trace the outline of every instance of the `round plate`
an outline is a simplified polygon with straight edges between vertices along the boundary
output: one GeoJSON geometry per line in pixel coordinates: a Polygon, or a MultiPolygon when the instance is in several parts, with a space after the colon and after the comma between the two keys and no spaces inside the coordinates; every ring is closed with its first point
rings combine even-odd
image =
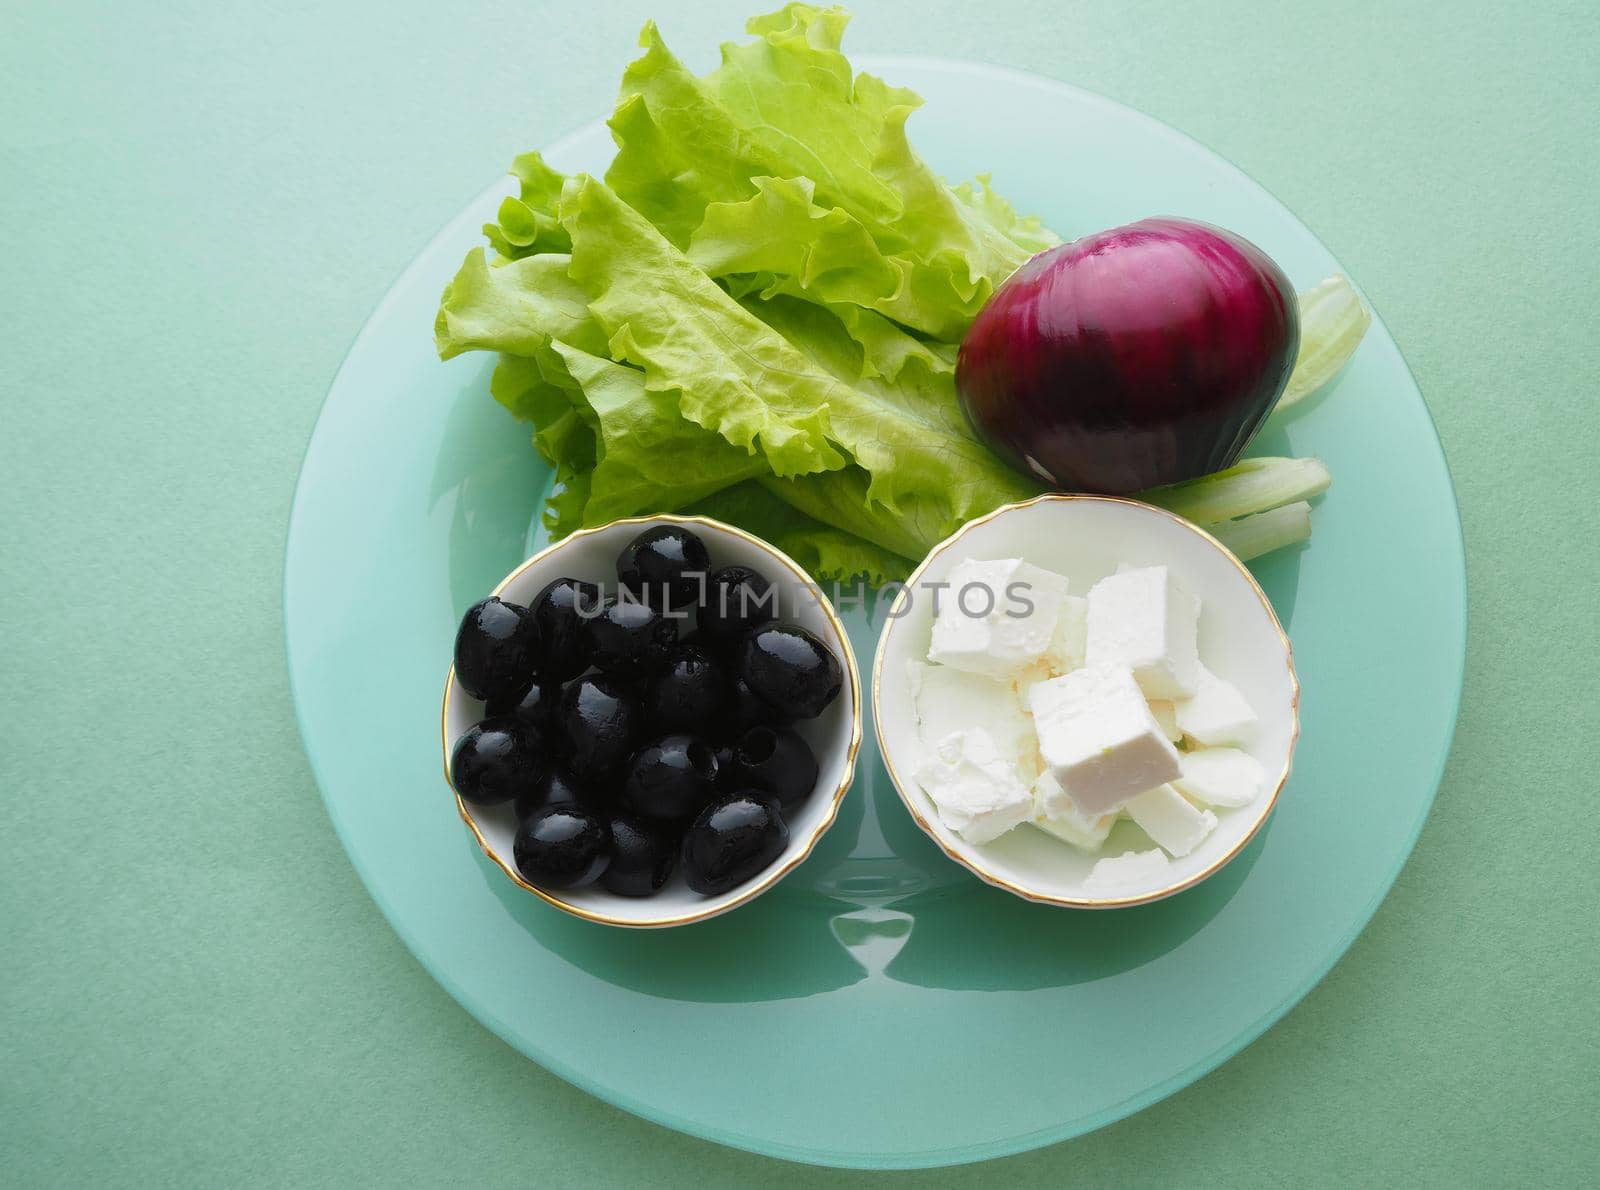
{"type": "MultiPolygon", "coordinates": [[[[729,1144],[798,1160],[867,1167],[929,1166],[1003,1155],[1070,1137],[1130,1114],[1201,1076],[1260,1034],[1314,985],[1368,921],[1411,849],[1433,798],[1455,721],[1464,657],[1464,564],[1459,522],[1440,446],[1421,397],[1386,329],[1378,321],[1334,390],[1256,442],[1256,452],[1319,455],[1336,481],[1316,513],[1313,543],[1253,567],[1292,638],[1304,694],[1297,766],[1273,817],[1233,864],[1197,888],[1157,904],[1099,914],[1036,906],[986,885],[942,855],[905,812],[869,739],[837,823],[804,865],[750,906],[709,922],[666,932],[616,931],[575,920],[510,885],[462,829],[437,764],[438,689],[460,613],[531,552],[536,509],[549,478],[521,428],[488,397],[489,358],[436,361],[430,331],[438,295],[509,187],[496,185],[451,223],[404,273],[357,339],[331,390],[306,456],[291,520],[284,585],[289,666],[301,731],[333,822],[374,899],[418,958],[476,1018],[522,1052],[590,1092],[659,1123],[729,1144]]],[[[1150,118],[1063,84],[992,68],[917,58],[861,63],[927,97],[910,130],[919,151],[950,178],[991,171],[998,190],[1069,237],[1154,214],[1181,214],[1233,228],[1269,251],[1301,289],[1340,269],[1328,250],[1269,194],[1212,153],[1150,118]]],[[[602,171],[612,144],[598,121],[546,151],[557,169],[602,171]]],[[[871,664],[877,624],[860,608],[847,617],[858,658],[871,664]]]]}

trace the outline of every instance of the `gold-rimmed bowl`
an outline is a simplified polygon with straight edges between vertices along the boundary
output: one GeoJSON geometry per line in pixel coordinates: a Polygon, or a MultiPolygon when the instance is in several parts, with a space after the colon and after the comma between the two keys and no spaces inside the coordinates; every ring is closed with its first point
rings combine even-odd
{"type": "MultiPolygon", "coordinates": [[[[855,658],[840,616],[807,573],[781,550],[738,528],[705,517],[662,515],[619,520],[593,529],[580,530],[537,553],[512,571],[491,593],[513,603],[529,604],[548,583],[565,576],[615,589],[617,555],[636,534],[653,525],[677,524],[695,531],[708,546],[713,569],[735,564],[749,566],[765,576],[777,588],[779,619],[810,629],[836,652],[846,677],[840,694],[819,717],[795,726],[815,752],[819,766],[819,781],[810,798],[786,815],[790,841],[778,859],[756,878],[720,896],[704,897],[687,888],[679,871],[658,894],[649,898],[620,897],[598,885],[566,890],[544,890],[518,875],[511,850],[516,824],[512,806],[476,806],[455,795],[459,814],[488,858],[515,884],[551,905],[587,921],[633,928],[661,928],[703,921],[748,902],[774,886],[805,859],[832,824],[853,777],[862,737],[861,690],[855,658]]],[[[452,665],[446,680],[440,729],[445,778],[450,781],[451,749],[460,735],[483,717],[484,705],[461,688],[452,665]]]]}
{"type": "Polygon", "coordinates": [[[1299,688],[1290,643],[1263,591],[1243,564],[1210,534],[1172,513],[1137,501],[1099,496],[1048,495],[1002,508],[973,521],[933,548],[899,594],[879,641],[873,669],[873,713],[881,754],[899,795],[918,824],[948,856],[989,883],[1034,902],[1073,908],[1118,908],[1159,900],[1200,883],[1231,861],[1267,821],[1287,781],[1299,732],[1299,688]],[[1175,859],[1156,875],[1108,887],[1088,880],[1096,859],[1154,847],[1131,822],[1119,822],[1098,854],[1089,854],[1025,824],[987,844],[973,845],[943,825],[914,773],[929,749],[920,738],[908,675],[908,662],[926,659],[934,614],[934,593],[961,560],[1018,558],[1067,576],[1071,594],[1081,595],[1120,565],[1167,565],[1180,586],[1201,600],[1200,653],[1206,666],[1241,690],[1261,719],[1248,749],[1267,774],[1266,786],[1248,806],[1218,811],[1219,825],[1190,855],[1175,859]]]}

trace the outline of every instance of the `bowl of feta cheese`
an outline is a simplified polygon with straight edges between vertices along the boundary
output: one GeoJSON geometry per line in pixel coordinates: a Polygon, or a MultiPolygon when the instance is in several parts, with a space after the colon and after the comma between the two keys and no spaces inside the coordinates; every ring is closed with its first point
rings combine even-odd
{"type": "Polygon", "coordinates": [[[1053,494],[1005,507],[971,522],[932,550],[898,594],[879,640],[873,675],[874,722],[884,763],[909,813],[947,855],[993,885],[1035,902],[1074,908],[1117,908],[1158,900],[1198,884],[1233,859],[1266,821],[1286,784],[1299,731],[1299,687],[1289,641],[1263,591],[1243,564],[1211,535],[1171,512],[1125,498],[1053,494]]]}

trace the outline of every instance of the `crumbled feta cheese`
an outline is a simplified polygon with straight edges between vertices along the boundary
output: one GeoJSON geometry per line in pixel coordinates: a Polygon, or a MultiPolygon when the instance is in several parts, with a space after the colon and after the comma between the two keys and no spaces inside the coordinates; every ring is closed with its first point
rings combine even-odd
{"type": "Polygon", "coordinates": [[[1128,666],[1148,698],[1163,699],[1187,697],[1195,692],[1198,664],[1197,641],[1198,604],[1171,580],[1167,566],[1153,566],[1127,570],[1100,580],[1089,592],[1086,631],[1086,665],[1121,664],[1128,666]]]}
{"type": "Polygon", "coordinates": [[[1113,889],[1160,878],[1171,862],[1163,851],[1158,848],[1140,852],[1126,852],[1119,856],[1102,858],[1095,863],[1085,881],[1085,887],[1091,889],[1113,889]]]}
{"type": "Polygon", "coordinates": [[[1046,658],[1042,658],[1029,666],[1017,672],[1013,677],[1012,684],[1025,708],[1027,707],[1027,692],[1030,687],[1038,683],[1060,675],[1055,672],[1046,658]]]}
{"type": "Polygon", "coordinates": [[[1050,669],[1050,676],[1060,676],[1084,666],[1087,626],[1088,601],[1084,598],[1068,595],[1062,602],[1058,610],[1056,626],[1044,658],[1050,669]]]}
{"type": "Polygon", "coordinates": [[[1059,786],[1050,771],[1041,772],[1033,784],[1036,817],[1034,825],[1052,835],[1086,851],[1096,851],[1105,841],[1116,820],[1116,814],[1091,815],[1084,813],[1059,786]]]}
{"type": "Polygon", "coordinates": [[[1130,800],[1125,808],[1128,815],[1145,833],[1149,838],[1176,858],[1188,855],[1217,826],[1217,817],[1208,810],[1197,809],[1168,783],[1145,792],[1130,800]]]}
{"type": "Polygon", "coordinates": [[[1044,764],[1067,795],[1086,813],[1103,814],[1117,809],[1131,797],[1176,777],[1180,771],[1177,751],[1160,730],[1128,666],[1090,666],[1030,687],[1027,692],[1044,764]]]}
{"type": "Polygon", "coordinates": [[[1023,782],[1031,787],[1045,769],[1038,748],[1037,739],[1030,733],[1027,745],[1017,763],[1017,770],[1023,782]]]}
{"type": "Polygon", "coordinates": [[[948,588],[940,592],[928,659],[954,668],[1006,679],[1042,657],[1054,636],[1059,609],[1066,596],[1067,579],[1018,559],[990,561],[965,560],[951,571],[948,588]]]}
{"type": "Polygon", "coordinates": [[[1253,734],[1258,722],[1257,715],[1236,688],[1201,665],[1198,669],[1198,678],[1193,696],[1176,702],[1175,709],[1178,728],[1195,742],[1208,746],[1236,745],[1247,742],[1253,734]]]}
{"type": "Polygon", "coordinates": [[[988,733],[1001,756],[1024,767],[1030,761],[1037,766],[1037,747],[1031,723],[1018,692],[1012,683],[939,665],[912,660],[907,663],[907,676],[922,741],[928,751],[954,732],[979,727],[988,733]]]}
{"type": "Polygon", "coordinates": [[[1149,700],[1149,706],[1152,714],[1169,740],[1175,743],[1182,739],[1182,730],[1177,726],[1175,704],[1168,700],[1149,700]]]}
{"type": "Polygon", "coordinates": [[[973,844],[987,843],[1033,817],[1033,795],[1021,780],[1014,765],[999,753],[992,738],[981,727],[952,733],[939,742],[932,755],[917,769],[917,779],[932,800],[943,824],[973,844]]]}
{"type": "Polygon", "coordinates": [[[1239,807],[1247,805],[1259,795],[1265,785],[1266,773],[1252,755],[1235,748],[1201,748],[1180,755],[1181,774],[1173,783],[1179,792],[1193,800],[1210,806],[1239,807]]]}

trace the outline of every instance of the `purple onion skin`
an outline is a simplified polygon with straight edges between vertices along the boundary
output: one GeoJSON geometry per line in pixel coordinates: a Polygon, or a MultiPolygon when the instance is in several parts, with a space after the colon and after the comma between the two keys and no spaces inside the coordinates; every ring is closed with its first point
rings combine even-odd
{"type": "Polygon", "coordinates": [[[1286,276],[1264,252],[1236,235],[1209,225],[1176,218],[1153,218],[1088,236],[1038,254],[1003,284],[981,311],[960,347],[955,380],[965,412],[978,437],[1013,467],[1057,489],[1123,495],[1221,470],[1237,460],[1286,385],[1299,347],[1297,298],[1286,276]]]}

